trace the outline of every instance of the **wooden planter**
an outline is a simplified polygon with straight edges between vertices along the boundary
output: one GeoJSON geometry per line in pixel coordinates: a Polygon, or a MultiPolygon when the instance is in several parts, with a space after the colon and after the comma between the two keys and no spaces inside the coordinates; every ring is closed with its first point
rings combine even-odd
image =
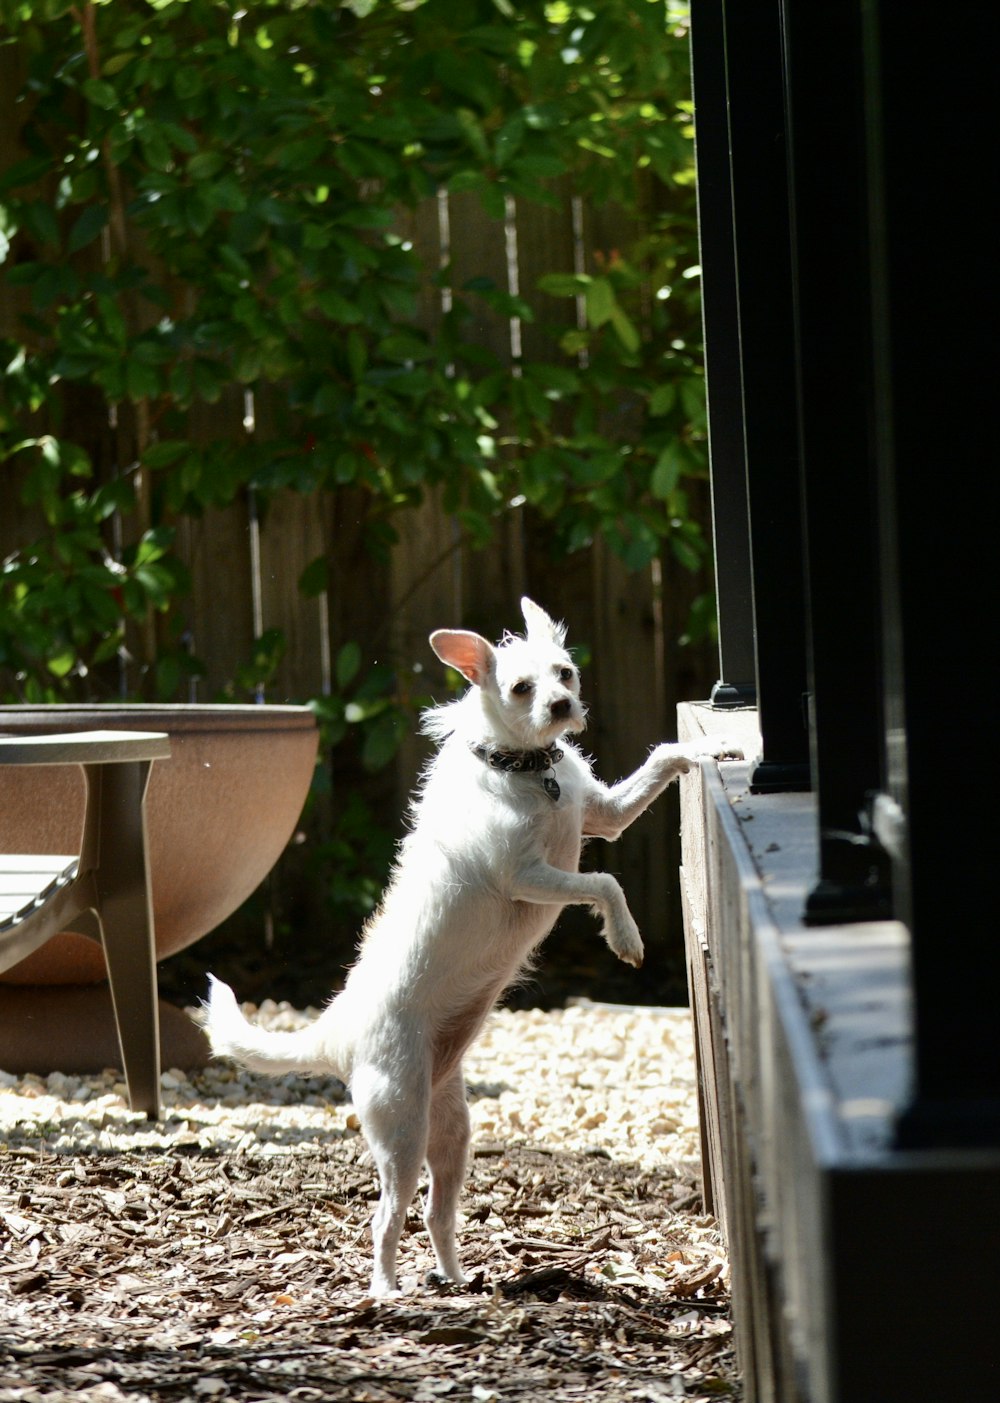
{"type": "MultiPolygon", "coordinates": [[[[38,734],[104,728],[168,732],[172,757],[154,766],[146,803],[157,955],[161,960],[195,942],[238,908],[270,871],[292,834],[308,792],[319,742],[313,714],[306,707],[186,705],[0,707],[0,732],[38,734]]],[[[0,841],[5,851],[74,853],[82,821],[82,780],[78,772],[10,771],[0,773],[0,841]]],[[[94,941],[68,931],[1,976],[2,982],[20,984],[80,984],[101,981],[105,973],[102,953],[94,941]]]]}
{"type": "MultiPolygon", "coordinates": [[[[164,731],[171,737],[171,757],[153,766],[146,803],[148,841],[157,959],[161,960],[194,943],[237,909],[269,873],[294,831],[312,780],[319,732],[308,708],[287,706],[135,705],[129,706],[0,706],[0,734],[47,734],[98,729],[164,731]]],[[[69,929],[0,975],[0,1067],[13,1072],[91,1071],[120,1062],[103,952],[95,941],[69,929]]],[[[3,851],[70,854],[77,852],[83,816],[83,779],[80,770],[5,768],[0,769],[0,845],[3,851]]],[[[200,1066],[208,1057],[205,1039],[180,1010],[160,1004],[162,1065],[182,1067],[200,1066]]]]}

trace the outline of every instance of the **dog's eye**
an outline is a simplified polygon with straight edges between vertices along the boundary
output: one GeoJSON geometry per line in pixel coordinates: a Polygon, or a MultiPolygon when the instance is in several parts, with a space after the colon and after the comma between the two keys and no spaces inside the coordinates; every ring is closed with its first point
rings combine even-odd
{"type": "Polygon", "coordinates": [[[531,689],[530,682],[522,680],[513,685],[511,689],[513,695],[521,696],[530,693],[531,689]]]}
{"type": "Polygon", "coordinates": [[[561,682],[568,685],[574,679],[574,673],[572,669],[568,667],[565,667],[560,670],[559,677],[561,682]]]}

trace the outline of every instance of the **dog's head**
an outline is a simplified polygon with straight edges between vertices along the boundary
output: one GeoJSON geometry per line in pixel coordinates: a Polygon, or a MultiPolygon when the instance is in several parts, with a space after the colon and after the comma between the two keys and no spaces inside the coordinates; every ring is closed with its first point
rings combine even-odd
{"type": "Polygon", "coordinates": [[[580,700],[578,671],[565,647],[565,629],[529,598],[521,599],[527,633],[524,637],[507,635],[496,648],[479,635],[465,630],[438,630],[430,636],[431,646],[441,660],[458,671],[479,691],[484,716],[492,733],[489,738],[497,744],[528,749],[545,746],[564,734],[582,731],[586,725],[585,710],[580,700]]]}

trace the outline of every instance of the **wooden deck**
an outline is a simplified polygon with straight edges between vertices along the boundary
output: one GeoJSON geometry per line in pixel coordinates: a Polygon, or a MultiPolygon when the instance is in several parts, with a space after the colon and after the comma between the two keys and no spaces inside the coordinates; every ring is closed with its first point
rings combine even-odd
{"type": "MultiPolygon", "coordinates": [[[[803,902],[817,875],[815,800],[812,794],[751,795],[747,787],[748,763],[724,763],[683,780],[682,828],[685,922],[703,1099],[706,1193],[723,1223],[733,1263],[734,1299],[748,1403],[887,1403],[1000,1396],[1000,1372],[990,1340],[996,1311],[995,1263],[1000,1257],[1000,1155],[995,1151],[900,1151],[893,1148],[895,1116],[907,1101],[913,1067],[907,933],[896,921],[808,928],[801,921],[803,902]]],[[[723,713],[697,705],[680,707],[680,736],[723,729],[739,738],[750,758],[758,745],[755,711],[723,713]]],[[[961,959],[960,932],[941,933],[961,959]]]]}

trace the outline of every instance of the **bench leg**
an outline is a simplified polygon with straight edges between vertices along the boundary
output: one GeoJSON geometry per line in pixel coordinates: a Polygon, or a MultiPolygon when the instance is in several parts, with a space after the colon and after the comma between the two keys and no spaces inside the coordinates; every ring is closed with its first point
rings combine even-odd
{"type": "Polygon", "coordinates": [[[160,1107],[160,1054],[155,947],[145,828],[144,798],[151,765],[148,761],[107,764],[100,767],[99,859],[95,878],[104,946],[126,1081],[132,1108],[157,1120],[160,1107]]]}

